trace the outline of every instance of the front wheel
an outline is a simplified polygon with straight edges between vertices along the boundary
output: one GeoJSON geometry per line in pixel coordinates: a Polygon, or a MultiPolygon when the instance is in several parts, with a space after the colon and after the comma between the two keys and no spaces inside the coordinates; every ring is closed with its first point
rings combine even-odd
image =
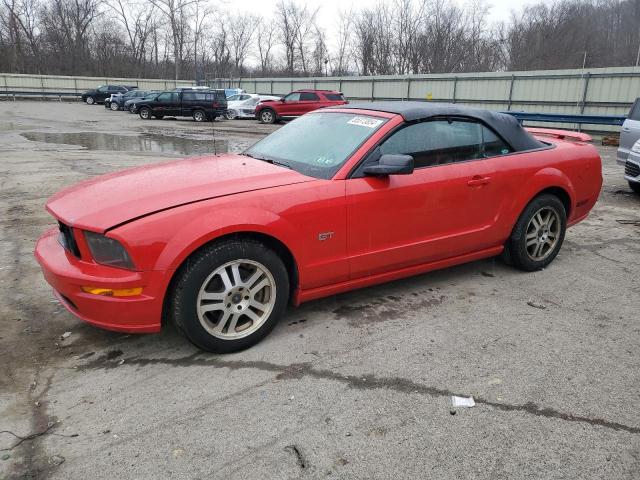
{"type": "Polygon", "coordinates": [[[189,340],[201,349],[212,352],[227,353],[247,348],[257,343],[271,331],[286,308],[289,294],[289,278],[282,260],[273,250],[254,240],[233,240],[210,245],[197,252],[179,270],[176,283],[171,296],[171,315],[178,328],[183,331],[189,340]]]}
{"type": "Polygon", "coordinates": [[[88,96],[86,99],[86,103],[89,105],[91,105],[95,104],[95,98],[91,96],[88,96]]]}
{"type": "Polygon", "coordinates": [[[518,220],[506,247],[512,264],[521,270],[530,271],[540,270],[550,264],[557,255],[562,245],[566,230],[566,211],[564,205],[555,195],[544,194],[537,197],[528,204],[518,220]]]}
{"type": "Polygon", "coordinates": [[[261,123],[268,124],[274,124],[277,118],[276,115],[274,111],[270,109],[263,109],[259,114],[259,119],[261,123]]]}
{"type": "Polygon", "coordinates": [[[637,182],[629,181],[629,186],[631,190],[638,194],[640,194],[640,182],[637,182]]]}
{"type": "Polygon", "coordinates": [[[195,122],[203,122],[207,120],[207,117],[204,111],[200,110],[195,110],[192,115],[195,122]]]}
{"type": "Polygon", "coordinates": [[[226,110],[224,114],[224,117],[228,120],[232,120],[236,118],[237,116],[237,114],[235,110],[226,110]]]}
{"type": "Polygon", "coordinates": [[[140,118],[145,119],[143,120],[148,120],[152,118],[152,113],[150,109],[145,107],[143,107],[142,109],[141,107],[139,114],[140,118]]]}
{"type": "Polygon", "coordinates": [[[110,105],[110,109],[113,111],[118,111],[119,109],[119,104],[115,102],[111,102],[110,105]]]}
{"type": "Polygon", "coordinates": [[[135,105],[131,104],[133,105],[130,105],[128,109],[131,114],[136,113],[136,109],[135,105]]]}

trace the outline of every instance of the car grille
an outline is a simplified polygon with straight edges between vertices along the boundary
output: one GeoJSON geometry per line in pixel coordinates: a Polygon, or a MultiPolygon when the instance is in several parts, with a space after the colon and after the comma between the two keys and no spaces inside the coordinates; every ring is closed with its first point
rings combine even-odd
{"type": "Polygon", "coordinates": [[[629,161],[627,161],[625,165],[625,175],[632,177],[636,177],[640,175],[640,166],[636,164],[629,161]]]}
{"type": "Polygon", "coordinates": [[[80,252],[76,241],[73,233],[73,229],[67,225],[59,221],[60,238],[60,242],[64,248],[71,252],[75,256],[80,258],[80,252]]]}

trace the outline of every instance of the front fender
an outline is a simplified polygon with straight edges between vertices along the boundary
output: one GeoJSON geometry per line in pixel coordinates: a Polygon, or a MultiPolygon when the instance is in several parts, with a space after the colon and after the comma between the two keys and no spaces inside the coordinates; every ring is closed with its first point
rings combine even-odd
{"type": "Polygon", "coordinates": [[[109,236],[117,239],[126,245],[138,269],[146,270],[174,271],[195,250],[207,243],[224,235],[241,232],[251,232],[269,235],[287,246],[295,257],[299,253],[295,241],[295,229],[289,222],[276,213],[256,206],[239,206],[235,208],[218,208],[210,202],[203,202],[196,205],[192,204],[160,212],[124,225],[109,232],[109,236]]]}
{"type": "Polygon", "coordinates": [[[249,232],[265,234],[278,240],[292,250],[292,254],[296,257],[296,253],[291,247],[291,240],[295,234],[294,227],[276,213],[256,208],[242,208],[231,211],[221,211],[204,219],[200,218],[193,219],[190,223],[180,227],[180,231],[173,236],[158,259],[154,269],[175,271],[189,255],[202,246],[220,237],[234,233],[249,232]],[[237,219],[250,219],[242,223],[237,223],[237,219]]]}

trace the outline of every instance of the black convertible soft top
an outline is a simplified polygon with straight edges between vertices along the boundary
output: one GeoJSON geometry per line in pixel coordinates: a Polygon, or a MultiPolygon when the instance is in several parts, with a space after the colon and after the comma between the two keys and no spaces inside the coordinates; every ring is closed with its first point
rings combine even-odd
{"type": "Polygon", "coordinates": [[[406,121],[413,121],[426,119],[434,117],[465,117],[478,120],[490,127],[509,143],[514,150],[519,151],[531,150],[546,146],[537,140],[524,130],[516,118],[511,115],[454,104],[411,101],[382,101],[377,102],[349,104],[332,107],[338,109],[358,109],[378,111],[397,114],[401,115],[406,121]]]}

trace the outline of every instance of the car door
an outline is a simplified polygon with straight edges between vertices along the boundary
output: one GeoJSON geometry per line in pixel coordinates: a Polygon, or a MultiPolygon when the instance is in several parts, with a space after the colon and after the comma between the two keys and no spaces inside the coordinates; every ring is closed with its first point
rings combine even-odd
{"type": "Polygon", "coordinates": [[[316,93],[310,92],[302,92],[300,95],[300,101],[298,105],[298,116],[303,114],[317,109],[321,106],[319,97],[316,93]]]}
{"type": "Polygon", "coordinates": [[[510,153],[509,146],[483,125],[464,119],[445,119],[406,124],[385,139],[347,181],[348,217],[348,247],[351,279],[449,258],[487,248],[497,241],[497,229],[493,228],[500,209],[502,175],[487,156],[510,153]],[[361,174],[365,163],[375,163],[381,154],[408,154],[414,156],[415,168],[413,174],[382,177],[368,177],[361,174]],[[485,137],[493,147],[485,153],[483,141],[485,137]]]}
{"type": "Polygon", "coordinates": [[[619,147],[617,153],[618,160],[620,163],[624,163],[628,157],[630,150],[636,141],[640,139],[640,98],[637,98],[630,110],[629,115],[622,125],[619,142],[619,147]]]}
{"type": "Polygon", "coordinates": [[[96,88],[95,98],[97,102],[103,102],[106,98],[110,96],[109,87],[107,86],[100,86],[97,90],[96,88]]]}
{"type": "Polygon", "coordinates": [[[300,92],[293,92],[284,97],[283,100],[279,106],[278,110],[279,116],[295,116],[299,115],[300,92]]]}
{"type": "Polygon", "coordinates": [[[204,94],[194,91],[183,91],[181,94],[182,100],[180,103],[180,114],[183,116],[191,116],[193,109],[197,102],[197,94],[204,98],[204,94]]]}
{"type": "Polygon", "coordinates": [[[163,92],[152,102],[152,107],[154,114],[162,115],[167,116],[171,116],[179,114],[179,92],[163,92]]]}

